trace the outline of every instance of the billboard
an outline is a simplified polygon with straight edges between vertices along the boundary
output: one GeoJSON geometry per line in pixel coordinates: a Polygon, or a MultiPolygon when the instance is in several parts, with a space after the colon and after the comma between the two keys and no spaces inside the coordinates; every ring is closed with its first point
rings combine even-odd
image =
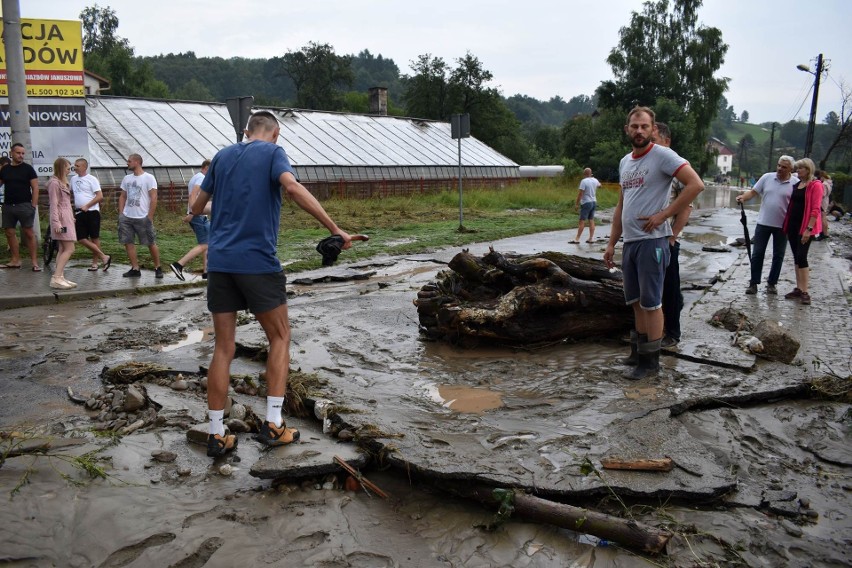
{"type": "MultiPolygon", "coordinates": [[[[40,99],[37,104],[29,104],[29,117],[32,148],[27,148],[28,155],[25,161],[31,163],[40,177],[53,175],[53,162],[59,157],[64,157],[73,163],[79,157],[88,158],[88,135],[86,117],[86,102],[82,99],[72,100],[60,99],[40,99]]],[[[2,98],[0,102],[0,156],[8,156],[12,145],[10,129],[8,99],[2,98]]]]}
{"type": "MultiPolygon", "coordinates": [[[[28,97],[85,97],[82,40],[82,23],[77,20],[56,20],[22,19],[21,28],[24,64],[28,97]]],[[[5,44],[5,35],[3,35],[2,53],[0,51],[0,97],[8,97],[5,44]]],[[[5,33],[2,21],[0,21],[0,32],[5,33]]]]}

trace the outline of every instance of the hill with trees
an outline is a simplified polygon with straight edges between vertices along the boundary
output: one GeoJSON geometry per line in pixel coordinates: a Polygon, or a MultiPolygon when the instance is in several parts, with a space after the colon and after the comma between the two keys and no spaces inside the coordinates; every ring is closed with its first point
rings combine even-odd
{"type": "MultiPolygon", "coordinates": [[[[720,30],[697,23],[702,0],[651,0],[632,13],[608,59],[615,79],[604,81],[592,95],[579,94],[566,101],[557,95],[544,102],[521,93],[506,97],[493,85],[494,77],[470,51],[449,62],[426,52],[408,63],[407,73],[394,60],[364,50],[357,54],[338,55],[332,45],[313,43],[270,59],[199,57],[192,52],[138,58],[126,40],[117,36],[118,16],[111,8],[89,7],[82,12],[86,69],[110,79],[113,95],[201,101],[223,101],[229,97],[252,94],[257,105],[368,113],[368,89],[376,85],[388,88],[388,114],[442,120],[455,113],[470,113],[472,134],[520,164],[564,164],[570,173],[589,165],[600,178],[616,179],[619,160],[630,148],[621,128],[628,109],[637,104],[651,106],[673,132],[673,147],[706,176],[715,173],[714,157],[707,152],[706,140],[715,136],[734,151],[734,169],[746,174],[760,174],[782,153],[803,156],[807,124],[798,120],[774,125],[749,125],[747,110],[738,115],[725,98],[727,79],[717,76],[727,50],[720,30]]],[[[831,171],[849,172],[852,161],[852,113],[846,106],[830,113],[815,129],[813,156],[831,171]]]]}

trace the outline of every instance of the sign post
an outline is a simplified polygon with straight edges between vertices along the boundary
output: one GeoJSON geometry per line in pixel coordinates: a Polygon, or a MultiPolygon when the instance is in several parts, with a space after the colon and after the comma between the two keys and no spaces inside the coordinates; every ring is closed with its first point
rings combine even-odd
{"type": "Polygon", "coordinates": [[[451,137],[458,140],[458,181],[459,203],[459,233],[465,230],[463,224],[463,201],[462,178],[461,138],[470,137],[470,113],[463,114],[454,114],[451,118],[451,137]]]}
{"type": "Polygon", "coordinates": [[[237,137],[237,143],[242,141],[244,134],[244,130],[251,115],[251,110],[254,100],[254,96],[241,96],[226,99],[226,105],[234,126],[237,137]]]}

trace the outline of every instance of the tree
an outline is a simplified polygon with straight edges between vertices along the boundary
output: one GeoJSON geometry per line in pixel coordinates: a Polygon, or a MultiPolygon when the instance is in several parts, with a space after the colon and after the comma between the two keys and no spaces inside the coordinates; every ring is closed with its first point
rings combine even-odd
{"type": "Polygon", "coordinates": [[[744,123],[747,123],[749,119],[749,115],[748,111],[744,110],[743,110],[740,117],[740,121],[744,123]]]}
{"type": "Polygon", "coordinates": [[[354,77],[351,67],[352,56],[338,56],[331,45],[310,42],[298,52],[288,51],[278,62],[282,73],[294,82],[296,89],[296,107],[320,110],[340,110],[343,106],[343,94],[353,83],[354,77]]]}
{"type": "Polygon", "coordinates": [[[165,84],[154,77],[152,68],[146,62],[134,60],[134,51],[127,41],[116,34],[119,22],[116,12],[110,8],[101,8],[97,5],[83,9],[79,16],[82,22],[83,32],[84,64],[87,69],[110,80],[112,94],[119,96],[133,96],[157,98],[169,98],[169,89],[165,84]]]}
{"type": "Polygon", "coordinates": [[[409,63],[414,75],[404,77],[405,90],[403,98],[408,116],[431,119],[444,120],[451,114],[448,104],[448,69],[444,60],[427,53],[419,56],[409,63]]]}
{"type": "Polygon", "coordinates": [[[620,41],[607,58],[616,79],[603,82],[596,91],[601,105],[625,113],[636,104],[654,106],[661,97],[673,101],[694,119],[695,130],[689,134],[695,144],[703,145],[728,83],[728,79],[715,76],[723,63],[728,47],[722,40],[722,34],[719,29],[698,24],[697,12],[703,0],[675,0],[671,3],[667,0],[645,1],[642,13],[632,12],[630,24],[620,29],[620,41]]]}
{"type": "Polygon", "coordinates": [[[836,133],[833,139],[830,143],[819,163],[819,169],[825,169],[830,155],[836,150],[845,149],[848,153],[852,147],[852,90],[842,80],[840,84],[841,94],[841,105],[840,114],[830,113],[826,120],[834,114],[836,118],[836,133]]]}

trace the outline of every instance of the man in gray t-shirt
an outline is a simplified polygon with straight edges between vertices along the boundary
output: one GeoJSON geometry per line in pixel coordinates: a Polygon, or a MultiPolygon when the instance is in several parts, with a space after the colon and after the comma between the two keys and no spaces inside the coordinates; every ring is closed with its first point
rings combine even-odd
{"type": "Polygon", "coordinates": [[[579,220],[578,231],[575,239],[571,242],[575,244],[579,242],[587,220],[589,224],[589,238],[586,243],[592,243],[594,240],[595,227],[594,218],[596,207],[596,191],[601,185],[599,181],[593,177],[591,168],[584,168],[584,176],[579,185],[579,189],[576,201],[576,205],[579,210],[579,220]]]}
{"type": "Polygon", "coordinates": [[[756,195],[760,195],[762,200],[757,219],[757,223],[752,240],[751,273],[749,286],[746,290],[746,294],[755,295],[761,278],[765,255],[770,235],[773,241],[772,261],[767,283],[766,294],[777,294],[776,286],[779,279],[787,242],[787,238],[782,228],[793,190],[799,180],[793,172],[794,158],[784,155],[778,159],[776,171],[764,174],[755,184],[753,188],[736,197],[737,202],[742,203],[751,199],[756,195]]]}
{"type": "Polygon", "coordinates": [[[662,293],[665,271],[669,257],[668,237],[673,233],[667,219],[682,212],[704,188],[703,182],[687,161],[670,149],[653,144],[651,140],[655,132],[655,114],[648,107],[636,107],[628,115],[625,130],[632,143],[633,151],[622,159],[619,167],[621,190],[604,259],[609,267],[614,267],[614,248],[623,234],[624,246],[622,257],[623,283],[626,303],[633,308],[636,328],[631,334],[631,354],[624,362],[635,367],[623,376],[636,381],[659,371],[659,356],[664,324],[662,309],[662,293]],[[685,186],[677,200],[669,201],[672,178],[678,179],[685,186]]]}

